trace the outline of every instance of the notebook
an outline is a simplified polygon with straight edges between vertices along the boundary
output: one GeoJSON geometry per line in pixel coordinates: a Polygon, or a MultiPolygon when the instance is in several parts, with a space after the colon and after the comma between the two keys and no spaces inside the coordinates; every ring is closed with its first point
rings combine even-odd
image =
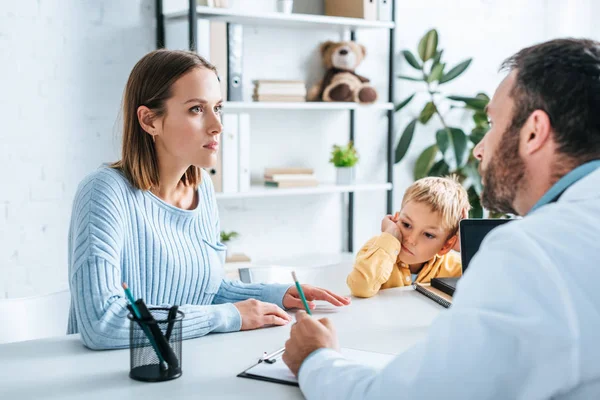
{"type": "MultiPolygon", "coordinates": [[[[485,236],[498,226],[513,220],[510,219],[463,219],[460,223],[461,257],[462,269],[462,274],[464,275],[473,257],[477,252],[485,236]]],[[[433,278],[431,281],[431,287],[453,297],[459,278],[433,278]]]]}
{"type": "Polygon", "coordinates": [[[415,283],[413,286],[416,291],[424,295],[439,304],[446,308],[450,307],[452,303],[452,297],[449,295],[430,285],[424,284],[415,283]]]}
{"type": "MultiPolygon", "coordinates": [[[[284,348],[272,354],[277,354],[269,358],[261,358],[256,364],[237,375],[239,377],[260,380],[294,386],[298,386],[298,380],[283,361],[281,358],[284,348]]],[[[383,369],[394,357],[394,355],[346,348],[341,348],[340,351],[345,358],[351,361],[355,361],[364,365],[379,369],[383,369]]]]}

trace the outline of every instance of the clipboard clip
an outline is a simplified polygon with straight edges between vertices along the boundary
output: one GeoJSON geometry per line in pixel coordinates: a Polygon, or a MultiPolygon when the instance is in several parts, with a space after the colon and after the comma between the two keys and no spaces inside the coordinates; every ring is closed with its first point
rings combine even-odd
{"type": "Polygon", "coordinates": [[[261,357],[258,361],[258,363],[265,362],[269,364],[273,364],[277,361],[277,357],[285,352],[285,347],[284,347],[270,354],[264,353],[263,357],[261,357]]]}

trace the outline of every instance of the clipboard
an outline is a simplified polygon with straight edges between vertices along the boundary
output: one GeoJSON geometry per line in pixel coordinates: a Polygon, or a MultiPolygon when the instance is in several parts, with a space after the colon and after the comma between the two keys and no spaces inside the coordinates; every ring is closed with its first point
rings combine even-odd
{"type": "MultiPolygon", "coordinates": [[[[299,387],[298,380],[284,363],[281,358],[286,348],[282,348],[272,353],[263,355],[257,363],[237,375],[237,377],[246,378],[299,387]]],[[[394,355],[360,350],[348,348],[341,348],[340,352],[348,361],[355,361],[374,368],[381,369],[385,367],[394,357],[394,355]]]]}

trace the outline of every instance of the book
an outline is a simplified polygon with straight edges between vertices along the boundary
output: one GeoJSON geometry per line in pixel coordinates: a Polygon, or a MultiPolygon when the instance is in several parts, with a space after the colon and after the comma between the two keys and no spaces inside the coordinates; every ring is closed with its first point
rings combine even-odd
{"type": "Polygon", "coordinates": [[[264,175],[265,180],[274,181],[290,181],[307,180],[311,180],[316,179],[315,175],[313,174],[274,174],[270,175],[264,175]]]}
{"type": "Polygon", "coordinates": [[[416,291],[420,293],[439,304],[446,308],[450,307],[452,303],[452,297],[445,293],[439,290],[428,285],[418,284],[420,283],[415,283],[413,286],[416,291]]]}
{"type": "Polygon", "coordinates": [[[314,170],[310,168],[296,167],[272,167],[270,168],[265,168],[264,173],[265,175],[288,174],[313,174],[314,170]]]}
{"type": "Polygon", "coordinates": [[[433,278],[431,281],[431,286],[449,295],[449,296],[453,296],[459,278],[433,278]]]}
{"type": "Polygon", "coordinates": [[[272,181],[265,181],[265,185],[269,187],[287,188],[296,187],[307,187],[318,186],[318,182],[315,178],[315,180],[291,181],[278,181],[280,182],[272,181]]]}

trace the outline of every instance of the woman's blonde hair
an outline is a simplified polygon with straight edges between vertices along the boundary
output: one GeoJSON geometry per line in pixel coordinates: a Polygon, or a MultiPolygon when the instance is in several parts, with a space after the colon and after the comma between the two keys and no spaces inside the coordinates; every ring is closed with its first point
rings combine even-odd
{"type": "MultiPolygon", "coordinates": [[[[172,95],[172,85],[182,76],[195,68],[206,68],[217,73],[216,68],[210,63],[196,53],[186,51],[161,49],[150,52],[137,62],[129,76],[124,93],[122,106],[123,122],[122,159],[110,165],[113,168],[120,169],[133,186],[142,190],[148,190],[159,186],[159,175],[156,151],[151,135],[145,132],[138,121],[137,109],[143,105],[151,109],[156,117],[166,116],[166,108],[165,103],[172,95]]],[[[199,186],[201,179],[201,168],[194,166],[190,166],[181,179],[187,185],[199,186]]]]}
{"type": "Polygon", "coordinates": [[[413,200],[430,206],[432,212],[438,212],[442,218],[442,228],[446,229],[450,231],[450,236],[456,234],[461,219],[464,211],[469,211],[471,208],[468,198],[468,194],[455,175],[449,177],[425,177],[414,182],[405,192],[402,202],[402,208],[407,203],[413,200]]]}

